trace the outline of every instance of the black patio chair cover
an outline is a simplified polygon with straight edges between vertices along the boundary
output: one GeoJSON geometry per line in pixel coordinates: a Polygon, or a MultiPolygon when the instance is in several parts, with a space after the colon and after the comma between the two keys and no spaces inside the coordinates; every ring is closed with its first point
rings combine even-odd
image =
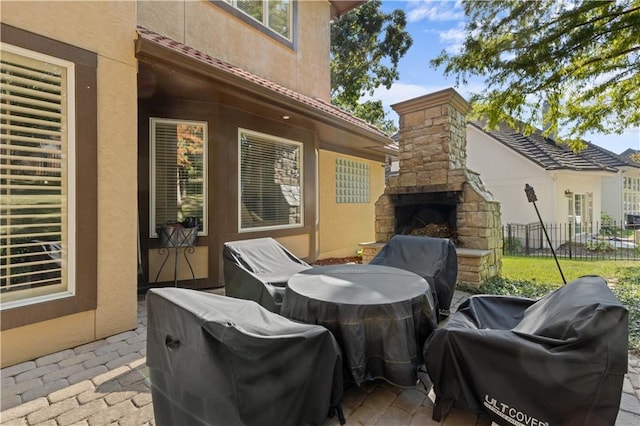
{"type": "Polygon", "coordinates": [[[627,371],[628,353],[628,313],[600,277],[590,276],[581,278],[560,288],[537,301],[522,298],[498,296],[473,296],[463,303],[445,327],[435,331],[425,345],[425,359],[436,397],[433,420],[437,420],[453,406],[476,412],[484,411],[499,425],[614,425],[619,408],[624,375],[627,371]]]}
{"type": "Polygon", "coordinates": [[[242,299],[253,300],[272,312],[279,313],[288,279],[295,273],[311,268],[311,266],[295,256],[273,238],[261,238],[255,239],[226,242],[223,249],[223,264],[225,284],[225,295],[242,299]]]}
{"type": "Polygon", "coordinates": [[[456,284],[458,268],[455,246],[449,239],[406,235],[394,235],[383,247],[380,251],[369,263],[373,264],[391,266],[407,270],[423,277],[429,283],[436,306],[437,318],[439,322],[448,316],[456,284]]]}
{"type": "Polygon", "coordinates": [[[254,302],[179,288],[151,289],[147,294],[148,318],[147,363],[149,368],[155,421],[159,425],[286,425],[323,424],[331,410],[338,406],[343,390],[341,352],[332,335],[322,326],[296,323],[264,309],[254,302]]]}

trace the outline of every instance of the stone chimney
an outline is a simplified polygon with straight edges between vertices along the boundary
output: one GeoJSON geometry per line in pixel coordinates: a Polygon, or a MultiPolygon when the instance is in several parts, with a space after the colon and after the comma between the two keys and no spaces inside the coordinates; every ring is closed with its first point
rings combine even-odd
{"type": "Polygon", "coordinates": [[[391,107],[399,114],[399,173],[389,178],[385,191],[376,203],[376,241],[379,247],[397,233],[410,233],[416,235],[428,235],[415,228],[416,224],[426,229],[431,226],[451,228],[455,238],[458,256],[458,281],[477,287],[487,279],[501,273],[502,243],[500,204],[485,188],[478,174],[466,168],[466,114],[471,107],[453,88],[437,92],[396,104],[391,107]]]}
{"type": "Polygon", "coordinates": [[[389,182],[389,186],[411,188],[416,192],[460,191],[465,180],[464,172],[466,168],[466,114],[471,106],[453,89],[447,89],[442,91],[405,101],[391,106],[399,114],[399,163],[400,169],[397,181],[389,182]]]}

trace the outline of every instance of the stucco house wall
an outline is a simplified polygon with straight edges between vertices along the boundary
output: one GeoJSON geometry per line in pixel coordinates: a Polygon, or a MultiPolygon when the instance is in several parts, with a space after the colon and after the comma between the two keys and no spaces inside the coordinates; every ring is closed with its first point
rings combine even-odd
{"type": "Polygon", "coordinates": [[[136,253],[137,195],[135,185],[130,184],[137,179],[136,146],[137,131],[136,108],[136,64],[132,42],[135,32],[136,9],[134,2],[22,2],[2,1],[0,17],[1,22],[52,39],[94,52],[98,55],[97,76],[97,106],[99,113],[97,118],[98,170],[98,235],[84,236],[97,241],[97,309],[6,330],[0,333],[2,367],[108,336],[136,326],[136,253]]]}
{"type": "MultiPolygon", "coordinates": [[[[617,223],[626,223],[626,218],[625,209],[623,205],[624,201],[624,178],[640,179],[640,168],[634,167],[622,167],[615,176],[603,178],[602,183],[602,210],[611,216],[617,223]]],[[[635,207],[631,206],[631,210],[628,214],[640,214],[640,206],[635,207]]]]}
{"type": "Polygon", "coordinates": [[[470,169],[480,174],[486,187],[501,204],[502,224],[514,223],[523,224],[539,221],[534,208],[528,201],[524,191],[526,183],[534,188],[538,200],[536,204],[542,217],[546,220],[555,220],[557,203],[555,182],[544,169],[519,155],[507,147],[495,141],[487,134],[472,126],[467,126],[467,164],[470,169]]]}
{"type": "Polygon", "coordinates": [[[614,176],[602,179],[602,196],[603,202],[602,207],[602,211],[608,214],[617,222],[624,222],[622,202],[623,204],[623,173],[621,172],[614,176]]]}
{"type": "Polygon", "coordinates": [[[503,223],[525,224],[539,221],[534,208],[528,201],[523,189],[527,183],[534,188],[537,198],[536,204],[543,221],[547,223],[562,224],[570,222],[569,206],[575,194],[592,194],[592,216],[589,222],[601,222],[601,211],[606,211],[603,192],[608,191],[615,195],[615,182],[616,172],[603,166],[599,169],[592,164],[589,169],[582,170],[556,167],[548,170],[513,149],[498,141],[491,135],[468,123],[467,127],[468,147],[468,164],[470,168],[480,173],[488,189],[501,203],[503,223]],[[611,180],[606,186],[607,179],[611,180]]]}
{"type": "Polygon", "coordinates": [[[358,249],[358,243],[375,241],[375,230],[373,226],[375,222],[375,208],[374,203],[384,191],[384,168],[382,163],[320,149],[319,162],[319,185],[318,202],[320,227],[319,232],[319,249],[318,258],[355,256],[358,249]],[[369,203],[338,203],[336,195],[336,162],[339,158],[367,164],[369,171],[369,203]]]}
{"type": "Polygon", "coordinates": [[[593,208],[592,215],[590,222],[600,222],[601,217],[602,193],[601,181],[604,175],[600,173],[595,173],[583,172],[585,173],[563,171],[552,174],[557,182],[556,198],[558,207],[555,218],[555,223],[565,223],[569,221],[569,198],[565,195],[565,191],[573,192],[575,194],[581,194],[592,193],[593,208]]]}
{"type": "Polygon", "coordinates": [[[272,38],[265,35],[254,27],[222,10],[218,5],[208,1],[138,1],[137,5],[138,15],[138,24],[253,73],[307,95],[328,101],[330,97],[329,51],[330,45],[330,4],[325,1],[296,1],[294,45],[293,49],[272,38]]]}

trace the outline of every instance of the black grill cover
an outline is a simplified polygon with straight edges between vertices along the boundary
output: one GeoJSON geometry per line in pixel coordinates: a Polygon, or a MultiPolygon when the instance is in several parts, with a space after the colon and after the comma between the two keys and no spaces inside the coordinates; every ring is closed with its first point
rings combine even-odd
{"type": "Polygon", "coordinates": [[[406,235],[394,235],[370,262],[372,264],[391,266],[410,271],[425,278],[431,287],[439,321],[448,316],[456,284],[458,268],[455,246],[449,239],[406,235]]]}
{"type": "Polygon", "coordinates": [[[618,413],[624,375],[627,370],[628,352],[628,313],[600,277],[590,276],[581,278],[560,288],[537,301],[521,298],[497,296],[473,296],[463,303],[444,328],[435,331],[425,345],[426,366],[434,387],[436,397],[435,420],[452,406],[477,412],[483,410],[499,425],[613,425],[618,413]]]}
{"type": "Polygon", "coordinates": [[[275,313],[279,313],[288,279],[295,273],[312,268],[308,264],[295,256],[273,238],[259,238],[239,241],[225,242],[223,250],[223,259],[225,286],[225,294],[228,296],[255,301],[265,308],[275,313]]]}
{"type": "Polygon", "coordinates": [[[288,425],[321,424],[326,420],[330,407],[337,405],[342,395],[342,364],[340,350],[331,334],[322,326],[296,323],[264,309],[254,302],[178,288],[151,289],[147,294],[148,318],[147,363],[149,368],[155,420],[158,425],[288,425]]]}

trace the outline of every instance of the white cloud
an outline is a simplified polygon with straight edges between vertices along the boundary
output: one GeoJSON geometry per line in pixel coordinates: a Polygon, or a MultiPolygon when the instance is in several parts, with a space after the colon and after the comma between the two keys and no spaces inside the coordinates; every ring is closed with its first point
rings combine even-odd
{"type": "Polygon", "coordinates": [[[445,50],[450,53],[459,53],[462,49],[465,40],[467,36],[467,32],[465,30],[465,26],[464,22],[459,22],[457,26],[449,29],[445,31],[439,31],[438,33],[440,42],[445,45],[445,50]]]}
{"type": "Polygon", "coordinates": [[[418,22],[422,20],[435,21],[453,21],[463,19],[465,16],[459,0],[454,1],[420,0],[418,1],[409,1],[407,5],[407,18],[409,22],[418,22]]]}

